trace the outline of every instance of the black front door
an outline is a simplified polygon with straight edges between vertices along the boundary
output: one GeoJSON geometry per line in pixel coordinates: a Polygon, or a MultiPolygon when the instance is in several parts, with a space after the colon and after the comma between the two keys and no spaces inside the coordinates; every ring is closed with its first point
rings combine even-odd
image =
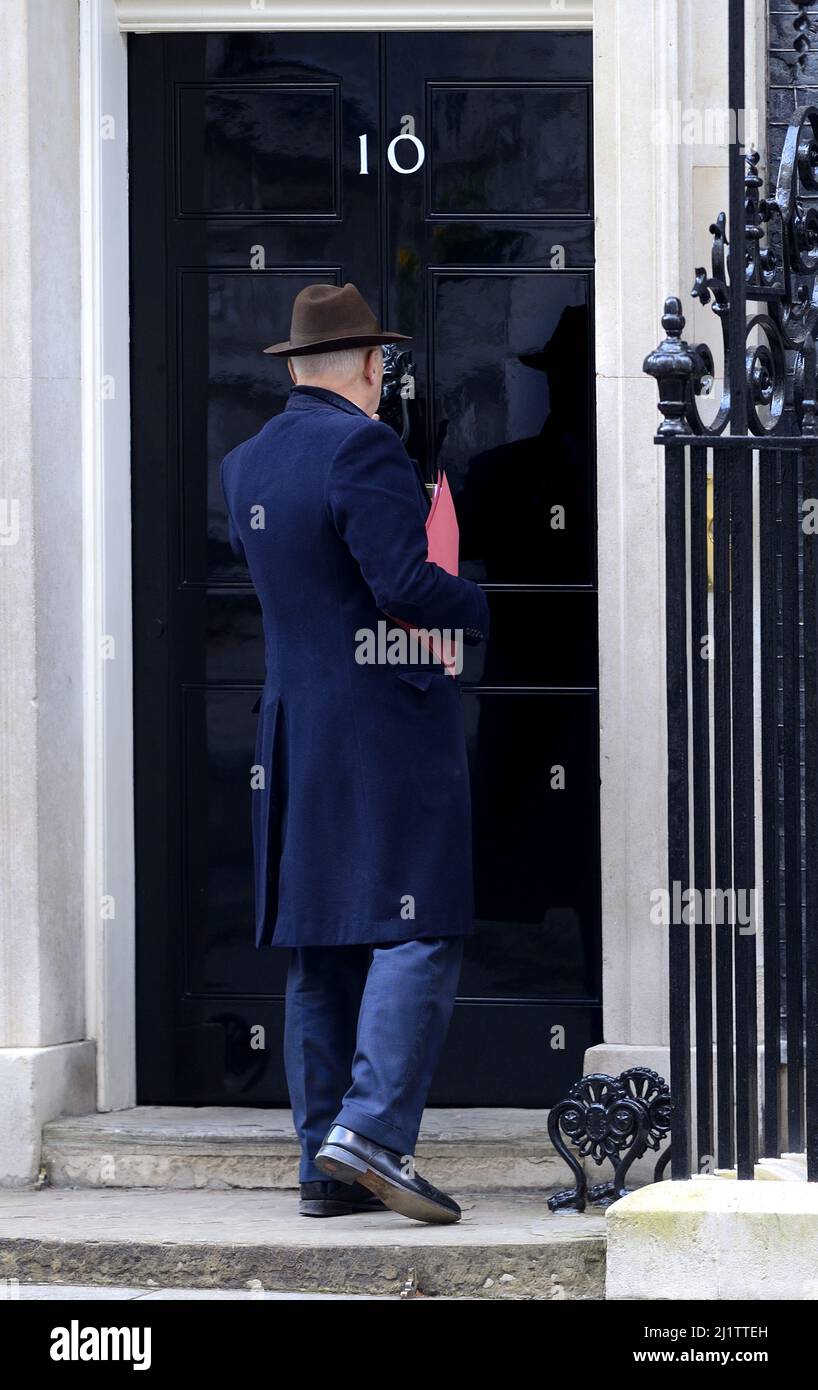
{"type": "Polygon", "coordinates": [[[382,320],[413,336],[411,358],[398,363],[405,397],[385,406],[425,469],[445,467],[459,509],[462,573],[484,585],[492,607],[492,642],[468,652],[463,699],[472,773],[477,934],[468,944],[458,1005],[430,1099],[431,1104],[544,1106],[581,1074],[583,1051],[601,1037],[599,808],[592,354],[591,41],[586,33],[144,35],[130,39],[133,515],[139,1098],[141,1103],[286,1105],[281,1042],[286,951],[253,947],[250,821],[256,697],[264,676],[260,611],[246,573],[230,552],[217,470],[221,456],[284,406],[290,378],[262,349],[287,334],[291,299],[306,283],[354,281],[382,320]]]}

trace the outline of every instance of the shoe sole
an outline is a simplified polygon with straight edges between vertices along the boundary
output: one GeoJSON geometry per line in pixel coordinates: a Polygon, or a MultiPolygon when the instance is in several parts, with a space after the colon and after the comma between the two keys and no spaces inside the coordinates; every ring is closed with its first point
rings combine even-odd
{"type": "Polygon", "coordinates": [[[433,1224],[452,1224],[460,1219],[460,1213],[455,1214],[441,1204],[401,1186],[372,1167],[363,1159],[338,1145],[325,1145],[318,1151],[315,1161],[317,1166],[329,1175],[347,1183],[358,1181],[382,1200],[388,1208],[412,1219],[433,1224]]]}

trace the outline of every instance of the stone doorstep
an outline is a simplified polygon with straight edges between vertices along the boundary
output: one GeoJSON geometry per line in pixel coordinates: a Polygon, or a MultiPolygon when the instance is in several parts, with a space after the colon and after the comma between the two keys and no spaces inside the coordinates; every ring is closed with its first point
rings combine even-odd
{"type": "Polygon", "coordinates": [[[413,1222],[391,1211],[320,1220],[300,1217],[295,1193],[247,1191],[187,1191],[48,1189],[38,1190],[0,1189],[0,1280],[153,1288],[210,1288],[396,1295],[408,1285],[422,1296],[505,1299],[598,1300],[604,1296],[605,1216],[599,1211],[551,1215],[542,1194],[459,1194],[464,1217],[452,1226],[434,1226],[413,1222]]]}
{"type": "Polygon", "coordinates": [[[718,1174],[696,1177],[686,1181],[670,1181],[643,1188],[612,1204],[607,1211],[607,1299],[794,1301],[818,1299],[818,1183],[767,1173],[768,1180],[739,1180],[718,1174]]]}
{"type": "MultiPolygon", "coordinates": [[[[139,1106],[128,1110],[63,1117],[44,1125],[42,1162],[47,1181],[52,1187],[214,1189],[280,1189],[296,1187],[299,1152],[289,1109],[139,1106]]],[[[547,1131],[547,1111],[497,1108],[454,1109],[434,1108],[425,1111],[416,1154],[419,1171],[448,1191],[528,1190],[536,1194],[573,1184],[569,1170],[552,1148],[547,1131]]],[[[600,1169],[591,1164],[591,1182],[609,1178],[609,1164],[600,1169]]]]}

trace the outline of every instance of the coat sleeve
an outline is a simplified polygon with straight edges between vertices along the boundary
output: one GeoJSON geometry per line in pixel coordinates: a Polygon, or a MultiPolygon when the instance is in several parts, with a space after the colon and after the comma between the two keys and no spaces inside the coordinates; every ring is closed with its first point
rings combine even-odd
{"type": "Polygon", "coordinates": [[[411,460],[394,431],[383,422],[367,421],[348,436],[334,457],[327,478],[326,501],[336,530],[358,563],[378,607],[387,614],[419,627],[460,629],[466,642],[473,645],[488,637],[489,617],[487,599],[478,585],[447,572],[427,559],[427,544],[423,506],[411,460]]]}
{"type": "Polygon", "coordinates": [[[246,564],[247,560],[242,540],[233,518],[224,480],[224,466],[227,456],[222,459],[219,469],[220,484],[226,507],[227,514],[228,536],[230,547],[235,557],[240,561],[246,564]]]}

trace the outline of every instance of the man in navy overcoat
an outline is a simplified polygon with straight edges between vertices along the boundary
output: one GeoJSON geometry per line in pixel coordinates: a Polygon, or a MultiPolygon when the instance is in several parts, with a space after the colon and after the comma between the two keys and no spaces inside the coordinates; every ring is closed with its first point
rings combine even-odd
{"type": "Polygon", "coordinates": [[[488,606],[481,588],[428,562],[425,523],[429,503],[416,468],[394,431],[377,417],[383,369],[382,344],[405,336],[382,330],[355,286],[312,285],[295,297],[290,338],[266,351],[287,358],[294,385],[284,411],[222,459],[221,470],[231,547],[246,562],[262,608],[266,663],[251,781],[257,944],[292,947],[285,998],[285,1065],[294,1121],[301,1145],[301,1212],[312,1216],[389,1207],[421,1221],[458,1220],[458,1204],[415,1173],[412,1157],[428,1089],[450,1022],[466,935],[474,931],[469,787],[459,685],[424,649],[406,651],[406,632],[392,618],[478,643],[488,634],[488,606]]]}

